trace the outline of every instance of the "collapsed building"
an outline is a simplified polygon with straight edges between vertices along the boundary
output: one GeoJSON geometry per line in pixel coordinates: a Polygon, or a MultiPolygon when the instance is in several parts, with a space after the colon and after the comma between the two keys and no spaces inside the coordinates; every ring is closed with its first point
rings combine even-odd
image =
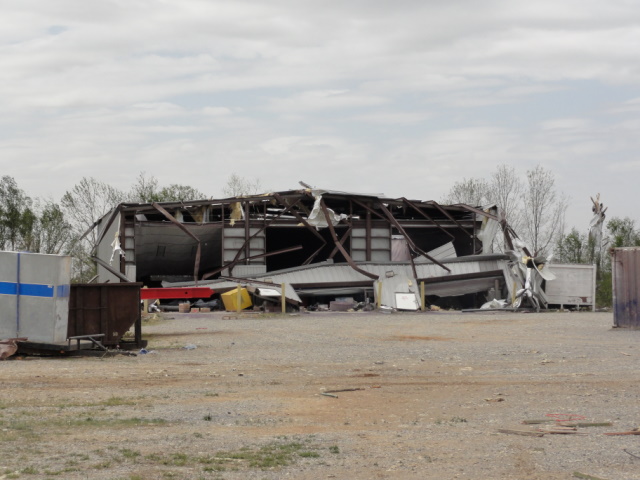
{"type": "MultiPolygon", "coordinates": [[[[294,190],[231,198],[159,203],[122,203],[96,222],[99,233],[95,254],[99,282],[141,282],[149,286],[207,286],[219,293],[235,288],[239,284],[250,286],[256,296],[261,297],[261,290],[278,293],[284,283],[287,304],[308,306],[336,298],[352,297],[362,302],[410,310],[424,307],[424,303],[450,302],[459,307],[476,307],[492,299],[508,299],[503,305],[519,306],[522,299],[529,299],[532,306],[546,305],[539,264],[521,261],[528,253],[495,206],[442,205],[437,202],[304,188],[294,190]],[[493,253],[494,240],[498,234],[509,254],[493,253]]],[[[268,301],[269,294],[264,293],[263,300],[268,301]]]]}

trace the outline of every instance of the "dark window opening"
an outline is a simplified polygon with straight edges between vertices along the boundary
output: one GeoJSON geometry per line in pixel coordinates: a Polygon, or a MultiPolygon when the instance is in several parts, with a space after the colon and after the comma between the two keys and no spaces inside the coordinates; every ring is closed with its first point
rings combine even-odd
{"type": "MultiPolygon", "coordinates": [[[[273,255],[266,258],[267,270],[271,271],[300,266],[323,245],[319,238],[305,227],[273,227],[266,230],[266,242],[267,252],[271,252],[300,245],[302,249],[278,255],[273,255]]],[[[326,261],[335,248],[335,243],[328,228],[317,231],[327,243],[310,263],[316,263],[326,261]]],[[[334,263],[346,263],[345,257],[338,251],[333,258],[334,263]]],[[[347,230],[346,226],[335,226],[337,235],[340,239],[347,230]]],[[[343,244],[344,249],[348,252],[350,251],[350,237],[343,244]]]]}

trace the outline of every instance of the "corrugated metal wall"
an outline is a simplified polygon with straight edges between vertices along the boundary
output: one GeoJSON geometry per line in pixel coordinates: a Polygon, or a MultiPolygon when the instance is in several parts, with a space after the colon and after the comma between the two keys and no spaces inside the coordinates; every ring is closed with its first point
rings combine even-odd
{"type": "Polygon", "coordinates": [[[613,292],[614,322],[614,327],[623,327],[640,328],[640,312],[638,308],[638,300],[640,296],[640,248],[636,247],[626,247],[624,248],[617,248],[612,250],[612,270],[613,292]]]}

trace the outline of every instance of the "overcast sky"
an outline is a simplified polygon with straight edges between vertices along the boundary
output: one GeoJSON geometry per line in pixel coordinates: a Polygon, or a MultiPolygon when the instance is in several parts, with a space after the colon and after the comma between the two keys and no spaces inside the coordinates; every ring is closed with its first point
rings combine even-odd
{"type": "Polygon", "coordinates": [[[558,188],[571,197],[568,222],[586,231],[591,214],[589,197],[600,193],[610,216],[630,216],[638,222],[640,163],[640,3],[636,0],[419,0],[393,1],[365,0],[309,2],[298,0],[241,1],[193,0],[4,0],[0,6],[0,175],[11,175],[29,195],[57,199],[86,175],[126,190],[141,171],[154,175],[161,184],[189,184],[210,196],[218,197],[231,172],[260,182],[267,190],[299,189],[299,179],[321,188],[441,200],[457,179],[488,176],[498,164],[513,165],[523,176],[538,163],[555,172],[558,188]]]}

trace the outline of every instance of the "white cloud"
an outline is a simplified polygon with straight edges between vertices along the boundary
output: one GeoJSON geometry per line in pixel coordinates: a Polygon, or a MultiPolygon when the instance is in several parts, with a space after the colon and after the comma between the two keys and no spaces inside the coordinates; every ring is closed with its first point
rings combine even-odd
{"type": "MultiPolygon", "coordinates": [[[[162,181],[192,183],[214,196],[230,171],[262,177],[263,186],[293,188],[302,177],[334,189],[404,193],[415,198],[439,198],[459,176],[479,176],[498,163],[512,163],[523,170],[543,161],[576,191],[630,182],[615,176],[636,168],[640,67],[636,45],[640,42],[640,11],[634,2],[584,0],[496,1],[429,2],[414,0],[401,3],[327,0],[322,6],[290,0],[223,2],[216,0],[111,0],[104,2],[12,0],[4,4],[0,27],[0,171],[14,176],[25,189],[57,197],[85,174],[124,186],[141,170],[151,172],[162,181]]],[[[611,195],[623,196],[619,210],[639,199],[633,188],[611,188],[611,195]]]]}
{"type": "Polygon", "coordinates": [[[308,91],[293,95],[287,98],[271,99],[268,109],[278,113],[305,112],[310,112],[322,110],[369,107],[382,105],[388,103],[388,99],[378,96],[360,94],[344,90],[324,90],[320,91],[308,91]]]}
{"type": "Polygon", "coordinates": [[[232,114],[232,110],[226,107],[205,107],[202,111],[204,115],[215,116],[224,116],[232,114]]]}

